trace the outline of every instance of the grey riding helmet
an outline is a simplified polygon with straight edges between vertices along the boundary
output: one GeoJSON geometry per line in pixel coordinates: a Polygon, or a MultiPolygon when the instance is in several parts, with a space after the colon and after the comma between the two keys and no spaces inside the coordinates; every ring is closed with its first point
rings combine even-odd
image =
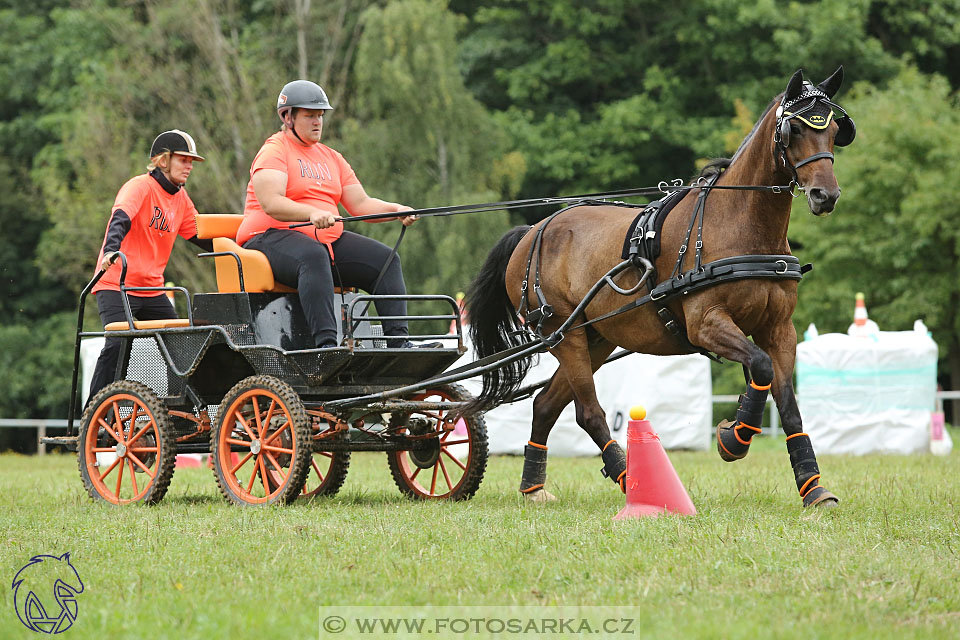
{"type": "Polygon", "coordinates": [[[294,108],[333,110],[323,89],[317,84],[307,80],[296,80],[286,84],[279,94],[277,102],[277,114],[283,121],[285,113],[294,108]]]}
{"type": "Polygon", "coordinates": [[[149,158],[153,158],[158,155],[167,151],[177,154],[188,156],[200,161],[204,161],[203,157],[197,154],[196,145],[194,139],[186,132],[174,129],[162,133],[157,136],[152,145],[149,158]]]}

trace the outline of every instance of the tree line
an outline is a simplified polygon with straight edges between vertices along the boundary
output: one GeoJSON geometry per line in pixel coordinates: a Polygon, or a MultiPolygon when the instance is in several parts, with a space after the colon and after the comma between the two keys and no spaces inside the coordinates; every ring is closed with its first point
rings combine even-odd
{"type": "MultiPolygon", "coordinates": [[[[909,329],[915,317],[924,319],[941,348],[944,387],[960,389],[960,272],[956,175],[960,175],[958,88],[960,81],[960,1],[872,0],[778,2],[607,0],[603,3],[568,0],[300,0],[237,2],[230,0],[6,0],[0,6],[0,260],[0,414],[4,417],[62,417],[66,414],[77,294],[91,275],[116,190],[145,167],[150,142],[159,131],[177,127],[191,133],[208,161],[196,168],[187,187],[200,212],[241,212],[251,159],[279,123],[273,107],[280,87],[288,80],[306,76],[325,87],[336,109],[325,119],[324,142],[343,152],[371,195],[422,207],[633,188],[693,174],[712,157],[730,155],[797,67],[819,79],[843,63],[848,80],[838,99],[858,123],[857,143],[837,152],[836,173],[844,191],[833,217],[815,220],[798,205],[790,231],[795,253],[818,268],[803,281],[795,321],[801,332],[811,320],[823,331],[844,331],[852,316],[854,292],[865,291],[871,316],[884,329],[909,329]]],[[[495,240],[511,225],[543,218],[550,210],[528,210],[423,220],[408,233],[400,253],[411,292],[453,294],[464,289],[495,240]]],[[[213,289],[213,267],[178,245],[167,269],[167,279],[195,290],[213,289]]],[[[392,244],[397,225],[358,225],[360,231],[392,244]]],[[[85,320],[89,329],[99,326],[94,308],[85,320]]]]}

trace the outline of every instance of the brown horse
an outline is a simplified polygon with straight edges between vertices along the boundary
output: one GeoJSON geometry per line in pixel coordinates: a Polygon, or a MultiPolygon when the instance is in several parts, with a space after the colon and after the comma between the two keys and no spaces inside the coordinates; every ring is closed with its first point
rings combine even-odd
{"type": "MultiPolygon", "coordinates": [[[[733,423],[723,422],[717,427],[718,451],[727,462],[746,456],[751,437],[759,430],[767,392],[772,387],[796,480],[804,506],[837,504],[837,498],[819,484],[819,470],[810,439],[804,432],[792,384],[797,338],[791,319],[797,300],[797,278],[726,280],[695,291],[667,297],[667,304],[644,304],[586,327],[569,329],[549,350],[560,362],[558,371],[534,400],[530,442],[526,448],[521,491],[535,501],[554,499],[545,491],[547,439],[563,408],[574,400],[577,421],[602,451],[605,474],[624,488],[624,453],[612,438],[596,393],[592,376],[616,347],[656,355],[688,353],[702,349],[742,364],[750,380],[733,423]],[[668,330],[657,308],[665,306],[671,313],[680,334],[668,330]]],[[[621,258],[621,249],[637,210],[622,207],[585,205],[567,209],[550,222],[511,230],[495,246],[471,287],[467,302],[472,338],[479,359],[517,344],[518,309],[552,308],[540,328],[545,335],[554,332],[565,322],[588,292],[621,258]],[[531,287],[536,274],[542,300],[531,287]]],[[[795,72],[784,93],[774,98],[732,159],[710,163],[697,185],[714,176],[716,186],[798,184],[815,216],[829,215],[841,193],[833,169],[833,147],[851,143],[855,134],[854,122],[831,100],[842,82],[842,67],[818,86],[803,81],[802,71],[795,72]]],[[[696,267],[690,231],[698,197],[702,192],[702,263],[737,256],[789,256],[787,234],[792,198],[788,191],[768,189],[747,190],[690,188],[666,219],[660,232],[661,254],[652,262],[657,274],[669,278],[681,252],[681,275],[696,267]],[[679,248],[689,242],[692,250],[683,255],[679,248]]],[[[484,389],[476,405],[489,407],[512,398],[529,366],[529,358],[484,375],[484,389]]],[[[604,286],[576,321],[595,319],[641,297],[643,290],[626,296],[604,286]]],[[[625,290],[637,283],[638,271],[628,270],[613,279],[625,290]]]]}

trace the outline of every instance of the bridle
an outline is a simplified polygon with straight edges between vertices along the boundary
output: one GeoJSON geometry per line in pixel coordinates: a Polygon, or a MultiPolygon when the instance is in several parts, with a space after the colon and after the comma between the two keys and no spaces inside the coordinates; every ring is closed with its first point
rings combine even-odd
{"type": "Polygon", "coordinates": [[[852,142],[856,130],[853,121],[841,106],[832,101],[826,93],[808,82],[804,82],[804,92],[788,102],[785,95],[776,111],[776,119],[774,135],[774,159],[777,164],[782,164],[790,173],[795,184],[803,189],[796,170],[801,167],[822,159],[828,159],[834,163],[834,153],[827,151],[815,153],[793,164],[786,155],[790,142],[790,121],[795,117],[814,129],[826,129],[836,113],[842,114],[835,118],[839,128],[834,141],[834,146],[846,146],[852,142]],[[831,108],[831,112],[826,117],[816,116],[825,121],[820,125],[814,124],[802,116],[815,108],[821,103],[831,108]],[[795,111],[789,111],[793,106],[809,99],[808,104],[795,111]]]}

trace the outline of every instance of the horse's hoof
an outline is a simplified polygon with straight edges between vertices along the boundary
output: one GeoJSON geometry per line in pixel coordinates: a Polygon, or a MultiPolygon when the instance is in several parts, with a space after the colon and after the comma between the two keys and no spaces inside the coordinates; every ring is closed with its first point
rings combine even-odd
{"type": "Polygon", "coordinates": [[[741,459],[746,456],[749,449],[745,450],[742,454],[736,455],[727,450],[723,443],[723,434],[732,432],[735,422],[727,420],[722,420],[716,428],[717,451],[722,460],[729,462],[733,462],[741,459]]]}
{"type": "Polygon", "coordinates": [[[539,489],[529,493],[523,493],[527,502],[538,504],[552,502],[558,500],[555,496],[544,489],[539,489]]]}
{"type": "Polygon", "coordinates": [[[835,495],[831,493],[821,486],[817,486],[806,494],[803,498],[803,507],[810,507],[817,506],[821,508],[828,509],[834,508],[838,506],[839,500],[835,495]]]}

